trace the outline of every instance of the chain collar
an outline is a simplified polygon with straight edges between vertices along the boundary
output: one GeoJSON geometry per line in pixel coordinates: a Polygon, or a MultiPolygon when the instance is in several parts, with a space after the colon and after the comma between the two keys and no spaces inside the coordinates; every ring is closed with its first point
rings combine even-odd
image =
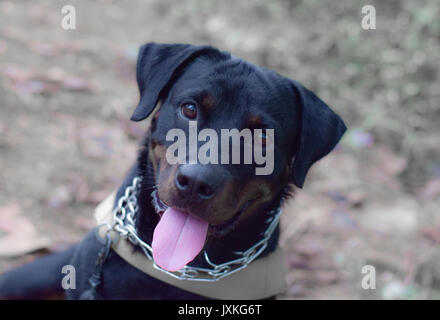
{"type": "MultiPolygon", "coordinates": [[[[138,209],[137,197],[139,193],[142,179],[139,177],[135,177],[131,185],[126,187],[124,195],[120,197],[113,212],[114,223],[111,229],[115,231],[135,245],[140,247],[148,259],[152,261],[155,268],[173,277],[181,280],[204,281],[210,282],[218,280],[245,268],[261,254],[267,246],[270,238],[279,222],[281,212],[281,208],[274,209],[269,213],[271,217],[265,221],[268,225],[263,234],[263,238],[248,249],[244,251],[236,251],[237,258],[233,260],[220,264],[215,264],[210,259],[205,249],[204,256],[206,263],[211,267],[209,268],[186,266],[175,272],[167,271],[156,264],[153,259],[151,246],[143,241],[138,235],[135,226],[136,216],[138,209]]],[[[157,199],[154,195],[152,199],[157,199]]],[[[154,189],[153,193],[158,191],[154,189]]],[[[156,206],[157,202],[152,204],[156,206]]]]}

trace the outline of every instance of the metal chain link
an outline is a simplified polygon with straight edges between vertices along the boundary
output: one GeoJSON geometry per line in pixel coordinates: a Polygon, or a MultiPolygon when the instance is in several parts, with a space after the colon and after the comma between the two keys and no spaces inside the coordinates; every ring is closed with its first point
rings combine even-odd
{"type": "Polygon", "coordinates": [[[128,240],[134,245],[140,246],[147,258],[152,261],[155,268],[173,277],[181,280],[204,281],[212,282],[232,274],[246,267],[253,261],[266,249],[269,240],[272,234],[278,225],[281,213],[281,208],[277,208],[269,213],[270,217],[266,222],[268,226],[263,234],[263,238],[247,250],[233,252],[239,258],[220,264],[215,264],[210,259],[205,249],[204,256],[206,262],[212,268],[204,268],[200,267],[186,266],[175,272],[167,271],[156,264],[153,259],[151,246],[143,241],[138,235],[135,226],[136,216],[138,209],[137,197],[140,189],[142,179],[139,177],[135,177],[131,185],[126,188],[124,194],[119,200],[113,212],[114,222],[112,229],[128,240]]]}

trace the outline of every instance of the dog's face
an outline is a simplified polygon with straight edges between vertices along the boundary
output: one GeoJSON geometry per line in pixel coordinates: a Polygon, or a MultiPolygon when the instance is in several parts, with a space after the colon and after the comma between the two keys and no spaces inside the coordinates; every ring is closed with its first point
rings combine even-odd
{"type": "Polygon", "coordinates": [[[144,46],[140,50],[137,67],[137,76],[141,97],[140,103],[132,117],[136,121],[144,119],[152,112],[157,103],[161,101],[160,109],[153,116],[148,146],[150,159],[154,169],[155,181],[160,201],[174,210],[196,217],[209,226],[208,233],[220,236],[226,234],[242,221],[251,218],[253,212],[271,202],[291,182],[301,188],[307,172],[311,165],[331,151],[346,129],[343,123],[319,98],[296,82],[210,47],[199,47],[187,45],[163,45],[152,43],[144,46]],[[176,151],[170,152],[178,136],[170,134],[177,129],[185,139],[183,152],[177,152],[179,161],[170,161],[170,154],[175,155],[176,151]],[[233,143],[229,145],[229,137],[224,138],[225,131],[230,133],[234,131],[249,134],[250,140],[243,137],[235,142],[239,154],[234,160],[233,143]],[[200,163],[200,153],[204,150],[206,155],[213,156],[210,162],[200,163]],[[265,163],[260,162],[256,153],[265,155],[265,163]],[[256,174],[262,167],[266,169],[263,174],[256,174]],[[228,141],[227,150],[222,141],[228,141]],[[201,135],[192,140],[194,133],[201,135]],[[246,152],[252,156],[246,159],[246,152]],[[208,143],[210,150],[206,152],[208,143]]]}
{"type": "Polygon", "coordinates": [[[211,230],[226,231],[263,204],[272,200],[288,182],[294,144],[299,131],[299,108],[290,110],[282,100],[294,99],[292,88],[287,87],[283,89],[267,82],[268,79],[262,71],[241,60],[235,59],[219,60],[201,57],[191,62],[174,83],[164,100],[160,109],[154,116],[151,136],[150,157],[154,166],[156,183],[160,199],[166,204],[191,213],[210,223],[211,230]],[[188,163],[192,153],[202,150],[205,141],[198,141],[197,148],[189,148],[189,121],[196,121],[198,133],[207,128],[214,131],[218,139],[218,163],[192,164],[188,163]],[[252,138],[257,135],[257,128],[261,130],[261,136],[253,142],[241,140],[240,157],[238,163],[232,165],[232,147],[227,150],[221,147],[222,130],[234,130],[241,131],[247,129],[252,138]],[[258,176],[255,169],[259,166],[253,161],[247,164],[244,158],[244,148],[254,146],[268,149],[272,146],[274,163],[270,165],[270,173],[258,176]],[[167,155],[167,150],[175,141],[165,141],[169,131],[176,128],[182,130],[188,138],[186,151],[182,163],[170,164],[167,155]],[[274,134],[272,138],[261,129],[274,129],[274,134]],[[221,155],[229,157],[229,164],[221,161],[221,155]]]}

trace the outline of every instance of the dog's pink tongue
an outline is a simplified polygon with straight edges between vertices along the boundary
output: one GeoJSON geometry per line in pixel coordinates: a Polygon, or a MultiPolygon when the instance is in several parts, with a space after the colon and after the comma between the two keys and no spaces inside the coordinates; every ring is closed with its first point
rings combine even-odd
{"type": "Polygon", "coordinates": [[[154,231],[152,243],[153,257],[155,263],[164,269],[170,271],[176,271],[182,268],[188,263],[194,259],[202,249],[204,245],[207,233],[208,223],[204,221],[194,217],[187,213],[169,207],[163,214],[159,222],[154,231]]]}

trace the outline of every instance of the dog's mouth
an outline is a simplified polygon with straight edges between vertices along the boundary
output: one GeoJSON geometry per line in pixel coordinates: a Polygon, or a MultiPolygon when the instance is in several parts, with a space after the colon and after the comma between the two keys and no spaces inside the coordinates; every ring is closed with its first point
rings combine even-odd
{"type": "Polygon", "coordinates": [[[217,225],[211,225],[207,222],[189,213],[173,207],[168,206],[159,198],[157,189],[152,194],[152,203],[156,213],[160,216],[160,220],[155,229],[153,235],[152,247],[154,261],[161,267],[169,271],[176,271],[182,268],[196,257],[204,247],[208,235],[214,237],[220,237],[228,233],[235,228],[238,223],[240,215],[249,205],[250,201],[246,202],[239,211],[224,223],[217,225]]]}
{"type": "MultiPolygon", "coordinates": [[[[209,223],[208,230],[208,235],[215,238],[219,238],[225,235],[234,229],[238,223],[239,218],[242,212],[250,205],[251,201],[248,201],[229,219],[223,223],[215,225],[209,223]]],[[[170,207],[162,201],[159,196],[157,190],[154,190],[151,195],[152,199],[152,203],[154,208],[156,212],[159,216],[161,218],[164,212],[170,207]]]]}

